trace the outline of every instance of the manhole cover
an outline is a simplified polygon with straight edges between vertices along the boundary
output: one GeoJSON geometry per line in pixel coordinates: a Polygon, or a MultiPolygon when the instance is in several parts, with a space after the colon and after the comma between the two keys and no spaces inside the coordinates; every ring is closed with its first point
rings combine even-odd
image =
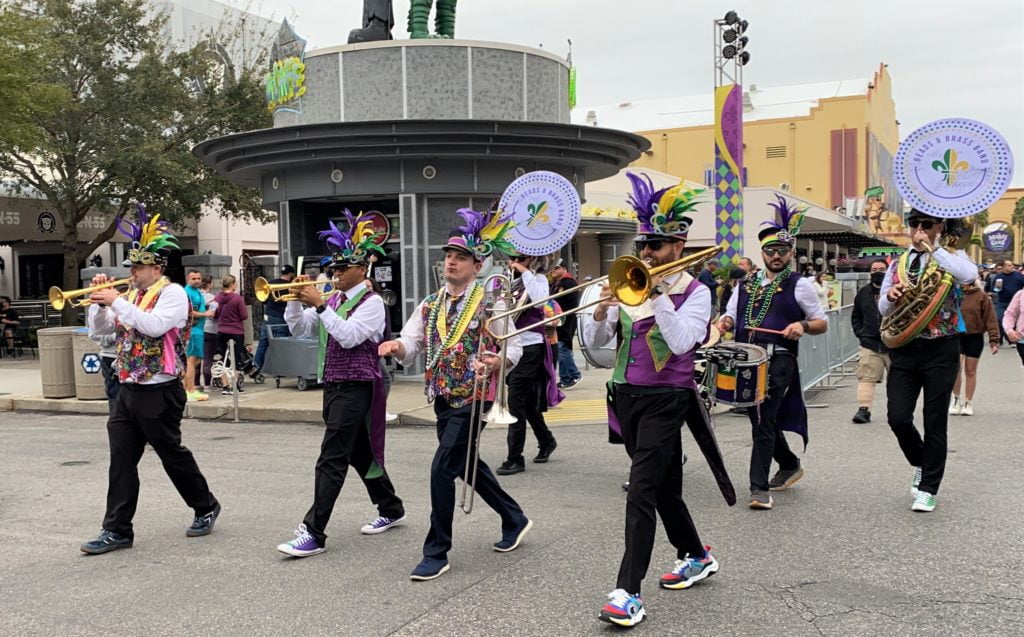
{"type": "Polygon", "coordinates": [[[89,461],[81,460],[71,460],[73,461],[68,461],[60,463],[61,466],[75,466],[86,465],[90,463],[89,461]]]}
{"type": "Polygon", "coordinates": [[[234,438],[233,436],[232,436],[220,436],[218,437],[214,437],[210,439],[216,441],[235,439],[234,438]]]}

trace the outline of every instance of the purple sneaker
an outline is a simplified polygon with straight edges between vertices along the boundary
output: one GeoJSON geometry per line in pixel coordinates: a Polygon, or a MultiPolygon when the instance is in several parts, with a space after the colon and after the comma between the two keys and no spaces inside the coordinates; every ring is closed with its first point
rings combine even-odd
{"type": "Polygon", "coordinates": [[[308,531],[305,524],[301,524],[295,532],[295,539],[277,546],[277,550],[296,557],[303,557],[315,555],[324,552],[325,549],[317,543],[315,539],[308,531]]]}
{"type": "Polygon", "coordinates": [[[405,514],[397,518],[378,517],[370,523],[361,527],[361,533],[366,534],[380,534],[394,527],[402,525],[405,520],[405,514]]]}

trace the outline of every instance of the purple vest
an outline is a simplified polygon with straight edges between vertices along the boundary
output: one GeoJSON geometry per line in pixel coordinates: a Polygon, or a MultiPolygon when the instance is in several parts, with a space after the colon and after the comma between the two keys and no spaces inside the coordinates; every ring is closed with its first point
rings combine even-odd
{"type": "MultiPolygon", "coordinates": [[[[328,335],[324,365],[323,382],[363,381],[376,381],[382,379],[380,368],[378,350],[379,341],[369,339],[352,348],[344,348],[333,338],[328,335]]],[[[365,301],[373,296],[374,292],[367,292],[349,312],[349,316],[353,316],[365,301]]],[[[335,311],[340,304],[341,294],[335,294],[328,300],[329,311],[335,311]]]]}
{"type": "MultiPolygon", "coordinates": [[[[534,323],[541,321],[545,318],[544,311],[542,306],[532,307],[521,312],[515,321],[514,325],[517,330],[534,323]]],[[[544,326],[538,326],[529,331],[544,334],[544,326]]]]}
{"type": "MultiPolygon", "coordinates": [[[[764,320],[758,327],[781,331],[790,324],[805,319],[806,316],[796,300],[795,293],[796,284],[801,277],[796,273],[792,273],[784,280],[772,283],[781,286],[771,299],[771,305],[764,320]]],[[[763,347],[769,344],[786,349],[794,355],[798,354],[799,341],[784,338],[778,335],[746,330],[746,309],[751,300],[751,290],[759,283],[756,279],[741,286],[738,298],[735,337],[736,342],[749,342],[763,347]]],[[[756,317],[760,310],[762,301],[757,301],[752,309],[752,314],[756,317]]]]}

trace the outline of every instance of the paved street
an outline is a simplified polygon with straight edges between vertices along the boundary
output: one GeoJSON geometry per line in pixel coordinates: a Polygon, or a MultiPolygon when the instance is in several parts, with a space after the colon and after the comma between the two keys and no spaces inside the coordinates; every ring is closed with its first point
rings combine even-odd
{"type": "MultiPolygon", "coordinates": [[[[103,417],[0,411],[0,520],[5,549],[0,560],[0,633],[7,635],[514,635],[598,635],[618,632],[596,619],[605,594],[613,588],[621,550],[626,459],[621,447],[607,445],[603,425],[555,425],[559,446],[550,463],[502,481],[537,523],[519,551],[500,555],[489,548],[499,535],[498,518],[481,502],[469,517],[457,512],[452,571],[432,583],[412,583],[407,575],[418,560],[428,517],[427,476],[435,441],[431,429],[403,427],[389,432],[388,467],[410,514],[407,526],[380,536],[360,536],[358,528],[375,515],[358,480],[346,485],[329,529],[328,553],[305,560],[288,559],[273,548],[288,538],[309,504],[321,428],[310,424],[268,424],[185,421],[185,436],[225,509],[212,536],[189,540],[183,531],[191,519],[151,451],[144,456],[135,548],[103,556],[85,557],[76,546],[99,530],[105,492],[107,452],[103,417]]],[[[687,591],[659,591],[655,580],[674,556],[661,531],[644,593],[649,619],[632,634],[747,635],[1024,635],[1024,594],[1020,585],[1024,537],[1021,392],[1024,372],[1011,349],[983,359],[976,417],[951,417],[951,454],[935,514],[910,513],[909,471],[882,416],[882,396],[876,398],[876,423],[852,425],[854,383],[818,395],[812,402],[829,406],[812,410],[812,440],[805,457],[807,476],[768,513],[726,507],[688,434],[685,496],[705,540],[723,564],[719,575],[687,591]]],[[[739,493],[745,496],[749,430],[743,417],[719,416],[718,436],[739,493]]],[[[502,459],[504,431],[494,430],[485,436],[484,458],[494,466],[502,459]]]]}

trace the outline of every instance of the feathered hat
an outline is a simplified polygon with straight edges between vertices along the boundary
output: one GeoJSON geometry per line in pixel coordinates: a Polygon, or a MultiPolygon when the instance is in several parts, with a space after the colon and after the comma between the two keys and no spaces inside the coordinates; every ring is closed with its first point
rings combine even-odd
{"type": "Polygon", "coordinates": [[[482,261],[495,252],[503,254],[513,254],[517,251],[505,236],[514,225],[510,216],[504,216],[498,211],[492,210],[480,212],[465,207],[456,211],[466,223],[453,229],[444,250],[455,249],[469,253],[478,261],[482,261]]]}
{"type": "Polygon", "coordinates": [[[641,239],[652,235],[685,239],[693,221],[689,214],[695,210],[699,202],[698,198],[705,190],[687,188],[682,181],[677,185],[656,190],[649,175],[626,172],[632,186],[632,192],[628,197],[628,202],[636,212],[639,222],[639,234],[641,239]]]}
{"type": "Polygon", "coordinates": [[[796,237],[799,233],[805,218],[808,206],[797,206],[789,203],[783,196],[776,194],[777,203],[769,202],[769,206],[773,208],[779,221],[771,220],[762,222],[763,228],[759,231],[758,236],[761,246],[764,247],[773,243],[783,243],[791,246],[795,244],[796,237]]]}
{"type": "Polygon", "coordinates": [[[169,251],[180,249],[176,238],[170,231],[171,226],[168,222],[160,220],[160,214],[150,217],[143,204],[139,203],[136,207],[136,222],[132,223],[122,215],[117,216],[116,223],[119,231],[131,240],[128,256],[128,261],[134,265],[166,265],[169,251]]]}
{"type": "Polygon", "coordinates": [[[366,265],[373,253],[386,257],[386,251],[374,241],[379,235],[374,232],[372,220],[364,219],[362,213],[354,217],[348,209],[344,209],[342,213],[348,223],[347,231],[341,231],[333,221],[329,221],[330,228],[318,233],[319,238],[324,239],[334,250],[332,260],[335,265],[366,265]]]}

